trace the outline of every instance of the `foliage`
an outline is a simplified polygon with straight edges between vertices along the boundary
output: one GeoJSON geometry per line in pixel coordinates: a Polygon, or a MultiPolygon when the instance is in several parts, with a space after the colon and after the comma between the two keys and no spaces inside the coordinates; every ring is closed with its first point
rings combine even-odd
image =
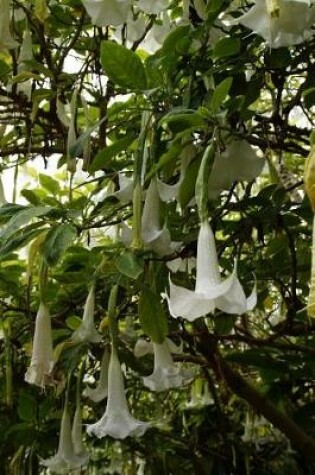
{"type": "MultiPolygon", "coordinates": [[[[315,474],[314,391],[315,324],[306,311],[311,267],[312,211],[303,190],[303,171],[314,119],[314,39],[311,34],[301,42],[273,48],[236,19],[250,7],[242,2],[212,1],[133,1],[126,24],[95,26],[81,0],[3,0],[0,5],[10,4],[9,29],[0,20],[0,168],[4,191],[0,212],[0,361],[0,451],[3,473],[48,473],[40,461],[56,454],[63,407],[68,403],[72,419],[78,395],[87,384],[95,385],[104,348],[112,341],[124,369],[127,400],[133,416],[153,424],[144,437],[119,440],[83,435],[90,455],[89,465],[81,473],[137,473],[156,474],[315,474]],[[220,265],[219,283],[233,273],[233,263],[246,297],[257,286],[257,304],[243,312],[224,311],[216,298],[214,311],[192,320],[171,317],[170,286],[195,289],[194,257],[201,246],[200,221],[210,221],[220,265]],[[139,337],[159,346],[167,337],[184,348],[181,354],[172,349],[173,359],[191,375],[183,386],[155,393],[141,382],[155,366],[149,350],[139,359],[133,353],[139,337]],[[55,363],[44,390],[26,383],[24,377],[31,358],[36,315],[42,300],[50,310],[55,363]],[[82,322],[88,291],[95,284],[95,307],[90,311],[103,342],[74,342],[70,337],[82,322]],[[32,44],[25,54],[27,34],[32,44]]],[[[95,423],[103,414],[107,403],[82,398],[83,425],[95,423]]],[[[225,298],[235,301],[230,287],[225,298]]],[[[196,287],[193,296],[201,298],[196,287]]]]}

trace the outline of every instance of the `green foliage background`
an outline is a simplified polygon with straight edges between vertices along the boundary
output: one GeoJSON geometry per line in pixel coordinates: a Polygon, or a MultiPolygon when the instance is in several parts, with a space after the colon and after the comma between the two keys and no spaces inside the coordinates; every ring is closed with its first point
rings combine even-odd
{"type": "MultiPolygon", "coordinates": [[[[83,361],[87,376],[97,375],[102,349],[108,338],[107,304],[112,285],[119,283],[117,322],[120,360],[126,367],[127,397],[134,416],[154,423],[144,438],[118,441],[85,437],[91,455],[89,468],[81,473],[136,474],[141,460],[146,462],[144,474],[312,474],[315,457],[314,425],[315,323],[305,315],[311,266],[311,233],[312,211],[303,192],[303,169],[314,119],[314,39],[293,47],[270,49],[261,38],[240,25],[228,27],[220,21],[223,12],[236,16],[247,7],[241,3],[218,0],[205,2],[206,20],[200,18],[191,1],[188,21],[181,22],[182,2],[177,0],[168,3],[173,26],[160,48],[151,55],[141,49],[141,41],[128,42],[128,25],[113,38],[114,28],[94,27],[80,0],[47,1],[47,16],[41,13],[45,2],[12,0],[12,32],[20,45],[27,22],[33,41],[33,60],[26,61],[23,72],[18,72],[18,49],[0,51],[0,171],[15,169],[14,196],[4,180],[6,200],[0,208],[0,331],[0,456],[2,473],[45,473],[39,462],[56,452],[66,383],[70,373],[70,400],[74,411],[76,376],[83,361]],[[239,317],[218,312],[191,323],[170,318],[166,303],[159,298],[168,286],[167,260],[196,256],[196,241],[199,227],[197,208],[191,204],[203,152],[215,134],[216,147],[224,150],[228,140],[242,138],[258,149],[266,164],[256,181],[234,183],[207,203],[224,276],[232,272],[234,256],[238,258],[238,274],[248,296],[256,279],[259,299],[255,310],[239,317]],[[161,257],[146,249],[125,245],[108,237],[107,229],[124,221],[132,224],[133,208],[132,199],[120,200],[114,192],[119,191],[119,173],[131,178],[144,169],[144,188],[155,175],[170,185],[178,182],[183,150],[195,149],[175,202],[161,203],[161,220],[167,224],[173,240],[184,243],[178,252],[161,257]],[[133,355],[134,344],[141,335],[160,342],[167,334],[177,342],[183,341],[184,353],[173,358],[196,371],[195,383],[180,389],[155,394],[144,388],[139,377],[151,373],[154,361],[150,355],[138,360],[133,355]],[[39,303],[39,265],[42,260],[49,267],[46,298],[51,312],[56,363],[52,377],[54,385],[43,391],[23,381],[30,358],[34,323],[39,303]],[[97,275],[95,320],[103,334],[103,345],[71,343],[70,336],[79,324],[91,279],[97,275]],[[78,93],[75,114],[76,141],[68,148],[68,127],[59,119],[58,102],[70,104],[75,89],[78,93]],[[18,179],[39,156],[48,169],[18,193],[18,179]],[[198,391],[206,386],[211,402],[190,404],[192,391],[198,391]],[[79,72],[68,73],[64,63],[70,54],[78,58],[79,72]],[[25,78],[31,83],[31,99],[18,91],[25,78]],[[51,177],[50,165],[57,162],[58,171],[51,177]],[[84,172],[66,172],[73,164],[84,172]]],[[[92,423],[103,415],[105,404],[83,400],[83,424],[92,423]]],[[[193,288],[193,274],[179,272],[171,276],[175,284],[193,288]]],[[[144,16],[149,29],[158,20],[154,14],[144,16]]]]}

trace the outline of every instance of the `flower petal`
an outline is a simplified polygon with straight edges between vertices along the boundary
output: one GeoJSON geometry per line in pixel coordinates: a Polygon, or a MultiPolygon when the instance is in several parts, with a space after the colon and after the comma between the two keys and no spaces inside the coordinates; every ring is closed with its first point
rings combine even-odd
{"type": "Polygon", "coordinates": [[[213,300],[209,299],[204,295],[179,286],[174,285],[170,280],[170,296],[166,295],[165,296],[167,300],[170,313],[174,318],[182,317],[189,321],[193,321],[197,318],[207,315],[209,313],[214,311],[214,304],[213,300]]]}

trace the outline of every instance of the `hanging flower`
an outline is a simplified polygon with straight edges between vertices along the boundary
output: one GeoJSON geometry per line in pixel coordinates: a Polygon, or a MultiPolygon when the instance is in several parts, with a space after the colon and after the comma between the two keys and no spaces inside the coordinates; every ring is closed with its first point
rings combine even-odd
{"type": "Polygon", "coordinates": [[[61,423],[61,427],[60,431],[59,442],[57,453],[52,457],[41,462],[44,466],[49,468],[53,472],[60,474],[68,474],[70,469],[71,470],[79,469],[87,464],[88,459],[86,454],[79,456],[76,455],[74,449],[71,432],[71,423],[70,416],[68,408],[66,403],[63,413],[61,423]]]}
{"type": "Polygon", "coordinates": [[[270,47],[275,48],[299,44],[313,36],[312,26],[315,19],[315,8],[309,6],[309,1],[297,0],[279,0],[271,2],[270,0],[255,0],[254,6],[247,12],[236,20],[230,23],[233,24],[240,23],[264,38],[264,39],[270,47]]]}
{"type": "Polygon", "coordinates": [[[113,26],[118,26],[126,23],[130,12],[131,12],[131,4],[130,0],[81,0],[87,12],[91,18],[92,23],[98,27],[113,26]]]}
{"type": "Polygon", "coordinates": [[[222,281],[221,279],[214,238],[209,222],[205,221],[201,224],[198,237],[197,250],[196,279],[194,291],[175,285],[170,281],[170,296],[166,295],[170,313],[174,318],[181,317],[193,322],[198,317],[204,316],[218,308],[224,312],[231,314],[242,314],[249,310],[251,310],[256,303],[256,294],[255,289],[250,297],[246,299],[243,289],[237,277],[236,268],[235,264],[233,272],[226,280],[222,281]]]}
{"type": "Polygon", "coordinates": [[[25,375],[25,382],[43,387],[50,381],[52,369],[54,364],[53,355],[53,350],[51,330],[51,323],[49,311],[46,305],[41,302],[39,308],[36,318],[31,363],[25,375]]]}
{"type": "Polygon", "coordinates": [[[101,334],[96,330],[94,322],[95,292],[94,284],[92,285],[89,292],[84,308],[84,312],[82,321],[79,327],[75,331],[72,335],[72,339],[75,343],[84,342],[99,343],[102,338],[101,334]]]}
{"type": "Polygon", "coordinates": [[[81,465],[87,465],[89,460],[89,456],[83,444],[82,427],[82,410],[80,404],[81,403],[77,403],[76,409],[73,421],[71,433],[71,437],[73,445],[74,454],[81,460],[81,465]]]}
{"type": "Polygon", "coordinates": [[[10,5],[10,0],[0,0],[0,13],[1,11],[0,18],[0,51],[3,50],[17,48],[18,44],[12,37],[10,31],[11,18],[10,5]]]}
{"type": "Polygon", "coordinates": [[[107,349],[105,349],[102,358],[101,362],[100,375],[98,383],[95,388],[86,388],[83,393],[84,396],[87,397],[96,402],[100,401],[107,397],[108,393],[108,378],[109,358],[109,354],[107,349]]]}
{"type": "MultiPolygon", "coordinates": [[[[173,388],[181,387],[189,382],[193,376],[191,372],[182,368],[174,363],[171,354],[169,340],[165,339],[163,343],[159,344],[153,342],[154,362],[154,369],[151,375],[143,378],[144,385],[153,391],[159,392],[173,388]]],[[[178,350],[172,341],[171,345],[175,346],[174,350],[178,353],[178,350]]]]}
{"type": "Polygon", "coordinates": [[[115,349],[113,349],[111,355],[109,366],[108,387],[108,398],[106,410],[102,418],[96,423],[87,426],[87,431],[89,435],[93,434],[99,438],[107,436],[119,439],[123,439],[129,436],[142,436],[150,426],[151,424],[134,419],[130,413],[128,407],[125,392],[124,382],[119,360],[115,349]]]}
{"type": "Polygon", "coordinates": [[[146,194],[146,197],[143,209],[142,218],[142,238],[145,244],[145,246],[159,255],[165,255],[173,253],[182,243],[177,243],[171,242],[171,238],[170,233],[166,226],[162,228],[160,224],[159,207],[159,198],[156,178],[152,179],[146,194]]]}
{"type": "Polygon", "coordinates": [[[245,140],[232,140],[227,146],[225,151],[221,153],[217,152],[215,158],[209,179],[208,187],[209,197],[211,199],[217,198],[221,191],[230,187],[233,182],[241,180],[249,181],[255,179],[261,172],[265,162],[263,158],[259,157],[249,143],[245,140]]]}

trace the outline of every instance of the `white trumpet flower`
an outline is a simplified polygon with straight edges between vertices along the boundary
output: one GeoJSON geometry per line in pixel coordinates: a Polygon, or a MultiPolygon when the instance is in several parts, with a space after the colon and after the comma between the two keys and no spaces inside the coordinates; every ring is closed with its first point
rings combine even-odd
{"type": "Polygon", "coordinates": [[[96,330],[94,322],[95,295],[95,290],[94,285],[92,285],[89,292],[84,308],[84,312],[82,321],[79,327],[75,331],[72,335],[71,339],[76,343],[83,342],[99,343],[102,338],[101,334],[96,330]]]}
{"type": "Polygon", "coordinates": [[[87,426],[87,432],[90,436],[93,434],[99,438],[109,436],[118,439],[124,439],[129,436],[142,436],[150,426],[150,424],[145,422],[140,421],[133,418],[128,408],[124,384],[123,376],[118,357],[115,349],[113,349],[111,355],[109,366],[108,387],[108,398],[106,410],[102,418],[97,422],[87,426]]]}
{"type": "Polygon", "coordinates": [[[82,465],[86,466],[89,460],[89,456],[88,453],[83,444],[82,427],[82,410],[79,402],[76,409],[73,421],[71,433],[71,437],[73,446],[74,453],[80,460],[82,465]]]}
{"type": "Polygon", "coordinates": [[[276,48],[299,44],[313,36],[312,26],[315,19],[315,11],[313,6],[309,7],[310,1],[300,0],[278,0],[270,7],[270,0],[255,0],[254,6],[247,12],[236,20],[232,21],[231,24],[240,23],[264,38],[267,44],[272,48],[276,48]]]}
{"type": "Polygon", "coordinates": [[[107,349],[105,349],[102,358],[101,362],[100,375],[98,383],[95,388],[86,388],[83,392],[83,396],[87,397],[95,402],[98,402],[106,398],[108,394],[108,378],[109,358],[109,354],[107,349]]]}
{"type": "Polygon", "coordinates": [[[130,0],[81,0],[87,12],[91,18],[92,23],[98,27],[113,26],[118,26],[123,24],[127,22],[128,17],[131,11],[131,4],[130,0]]]}
{"type": "Polygon", "coordinates": [[[51,321],[48,307],[43,303],[41,301],[36,318],[32,354],[30,365],[25,375],[25,381],[38,386],[43,387],[50,381],[52,369],[54,365],[53,354],[53,348],[51,330],[51,321]]]}
{"type": "MultiPolygon", "coordinates": [[[[143,378],[144,385],[153,391],[159,392],[173,388],[180,387],[188,383],[192,379],[193,375],[190,371],[182,369],[182,368],[174,363],[170,350],[170,340],[165,339],[163,343],[159,344],[153,342],[154,362],[154,369],[151,375],[143,378]]],[[[175,344],[171,341],[171,345],[175,346],[174,351],[179,352],[175,344]]]]}
{"type": "Polygon", "coordinates": [[[221,153],[217,152],[215,158],[209,179],[208,187],[209,197],[211,199],[217,198],[221,191],[230,187],[233,182],[241,180],[249,181],[255,179],[261,172],[265,162],[265,160],[257,155],[255,151],[246,140],[232,140],[227,146],[225,151],[221,153]]]}
{"type": "Polygon", "coordinates": [[[146,194],[146,197],[143,209],[142,220],[142,238],[146,247],[154,251],[159,255],[165,255],[170,254],[176,250],[182,243],[177,243],[171,242],[170,232],[166,226],[162,228],[160,224],[159,207],[159,199],[157,183],[156,179],[152,179],[146,194]]]}
{"type": "Polygon", "coordinates": [[[48,468],[53,472],[59,474],[68,474],[70,470],[80,469],[82,467],[87,464],[87,455],[77,456],[75,453],[72,439],[71,430],[71,423],[70,416],[68,408],[66,403],[62,416],[61,425],[58,448],[57,453],[52,457],[41,462],[44,466],[48,468]]]}
{"type": "Polygon", "coordinates": [[[235,263],[233,272],[228,278],[223,281],[221,279],[215,244],[214,236],[208,221],[201,222],[198,238],[197,247],[196,282],[194,291],[175,285],[170,281],[170,295],[165,295],[168,303],[170,313],[174,318],[181,317],[193,322],[198,317],[204,316],[213,311],[217,308],[226,313],[240,315],[253,308],[256,304],[256,295],[255,288],[248,300],[237,277],[236,266],[235,263]]]}
{"type": "Polygon", "coordinates": [[[16,48],[19,44],[12,38],[10,30],[11,19],[10,4],[10,0],[0,0],[0,51],[3,50],[16,48]]]}

